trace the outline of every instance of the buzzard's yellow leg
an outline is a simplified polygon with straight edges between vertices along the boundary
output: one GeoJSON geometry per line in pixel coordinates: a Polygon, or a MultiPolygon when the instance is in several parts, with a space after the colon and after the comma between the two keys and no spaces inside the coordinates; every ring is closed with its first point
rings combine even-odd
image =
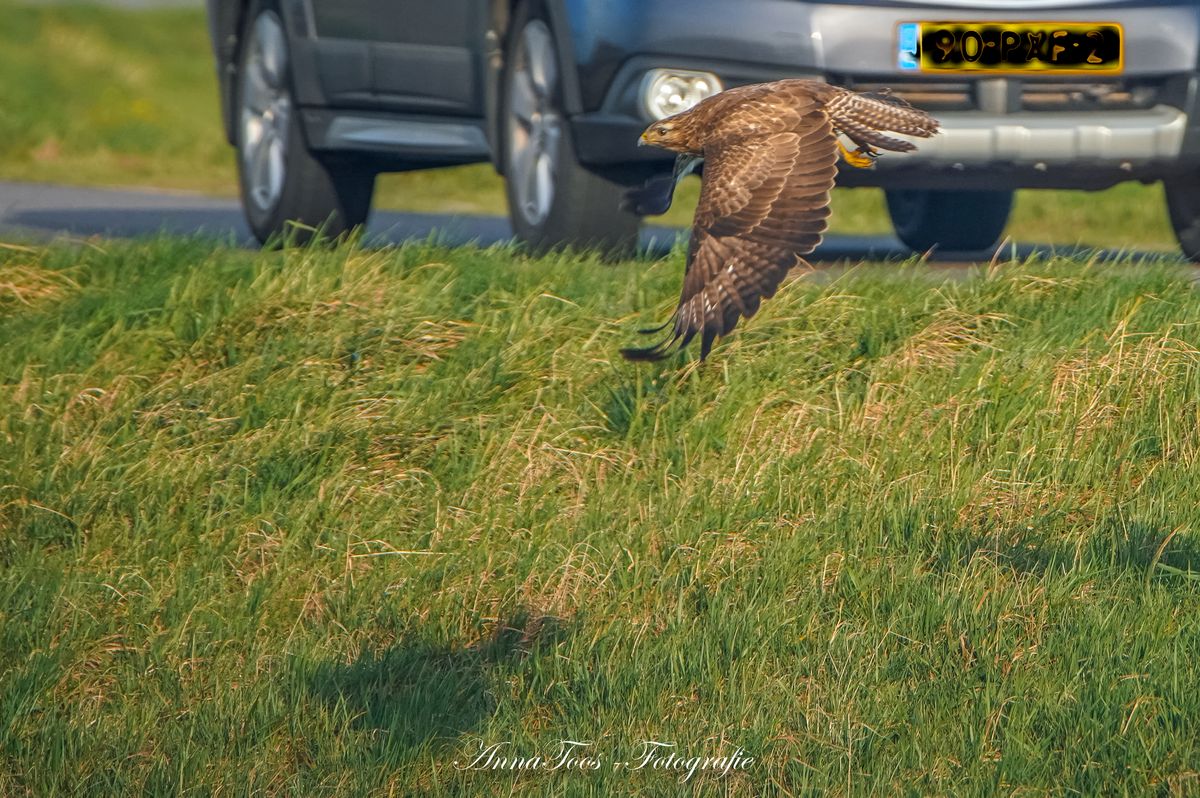
{"type": "Polygon", "coordinates": [[[873,166],[876,153],[869,148],[864,148],[860,147],[852,152],[839,140],[837,144],[843,159],[852,166],[858,168],[868,168],[873,166]]]}

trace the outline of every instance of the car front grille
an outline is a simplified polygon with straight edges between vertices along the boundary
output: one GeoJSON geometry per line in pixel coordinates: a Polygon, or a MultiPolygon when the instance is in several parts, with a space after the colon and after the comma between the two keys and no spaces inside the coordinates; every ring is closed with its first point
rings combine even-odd
{"type": "MultiPolygon", "coordinates": [[[[1160,79],[1131,78],[1108,79],[1052,80],[1028,78],[1004,78],[1007,82],[1008,111],[1057,112],[1147,109],[1162,102],[1164,82],[1160,79]]],[[[928,111],[961,111],[984,110],[981,100],[981,82],[974,80],[951,81],[938,79],[889,81],[859,80],[849,77],[832,81],[859,91],[888,94],[928,111]]]]}
{"type": "Polygon", "coordinates": [[[907,102],[912,105],[929,111],[962,110],[971,110],[976,108],[972,83],[968,81],[944,81],[940,80],[914,81],[897,81],[889,83],[860,81],[848,78],[841,80],[835,79],[831,81],[857,91],[892,96],[907,102]]]}
{"type": "Polygon", "coordinates": [[[1156,81],[1110,80],[1105,81],[1071,82],[1023,82],[1021,88],[1021,108],[1028,111],[1081,111],[1104,110],[1132,110],[1149,108],[1156,105],[1161,87],[1156,81]]]}

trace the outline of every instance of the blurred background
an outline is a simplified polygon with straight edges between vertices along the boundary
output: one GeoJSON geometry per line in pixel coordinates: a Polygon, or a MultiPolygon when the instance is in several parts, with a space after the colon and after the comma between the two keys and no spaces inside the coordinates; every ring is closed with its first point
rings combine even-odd
{"type": "MultiPolygon", "coordinates": [[[[0,0],[0,75],[0,180],[95,186],[149,187],[233,198],[237,193],[234,153],[222,136],[214,65],[203,5],[199,0],[112,0],[88,3],[0,0]]],[[[1020,191],[1007,233],[1018,241],[1067,246],[1076,245],[1178,251],[1166,216],[1160,187],[1126,184],[1103,192],[1020,191]]],[[[380,176],[374,205],[378,209],[461,214],[504,214],[504,187],[489,164],[380,176]]],[[[879,189],[838,189],[834,201],[832,233],[890,234],[891,228],[879,189]]],[[[691,177],[664,223],[686,225],[694,205],[698,181],[691,177]]]]}

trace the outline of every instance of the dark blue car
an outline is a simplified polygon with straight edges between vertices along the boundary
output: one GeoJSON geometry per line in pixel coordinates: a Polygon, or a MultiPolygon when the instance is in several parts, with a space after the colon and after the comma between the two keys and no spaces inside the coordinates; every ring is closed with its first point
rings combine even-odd
{"type": "Polygon", "coordinates": [[[620,208],[621,191],[671,168],[669,154],[635,146],[641,129],[730,86],[789,77],[814,77],[861,90],[887,91],[937,115],[944,132],[912,154],[888,156],[873,170],[843,169],[840,184],[883,186],[898,237],[914,248],[979,249],[993,244],[1005,227],[1015,188],[1104,188],[1125,180],[1164,181],[1171,218],[1187,255],[1200,256],[1200,3],[1165,0],[1114,2],[1046,0],[800,2],[793,0],[209,0],[210,23],[220,78],[226,133],[238,152],[243,202],[250,225],[261,240],[278,233],[293,219],[337,233],[366,220],[376,173],[490,161],[507,180],[511,220],[518,237],[536,246],[593,245],[621,251],[635,242],[639,218],[620,208]]]}

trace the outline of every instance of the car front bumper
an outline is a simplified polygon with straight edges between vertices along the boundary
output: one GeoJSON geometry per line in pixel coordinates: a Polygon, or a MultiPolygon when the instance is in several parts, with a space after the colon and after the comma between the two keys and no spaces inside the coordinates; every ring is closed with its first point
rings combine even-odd
{"type": "MultiPolygon", "coordinates": [[[[980,188],[1019,187],[1103,188],[1128,179],[1155,180],[1189,167],[1200,167],[1200,130],[1189,126],[1189,113],[1177,108],[1161,105],[1142,111],[1116,111],[1085,115],[1046,113],[1004,114],[940,113],[941,133],[929,140],[916,140],[919,149],[910,153],[883,153],[872,169],[864,171],[843,168],[840,180],[844,185],[949,187],[967,185],[980,188]]],[[[642,131],[642,120],[615,115],[594,114],[577,117],[572,124],[579,160],[596,166],[637,163],[653,169],[668,168],[674,156],[664,151],[630,146],[642,131]]]]}
{"type": "Polygon", "coordinates": [[[939,118],[942,128],[940,134],[920,144],[916,152],[894,154],[885,159],[901,166],[919,163],[979,165],[993,163],[1018,165],[1111,164],[1145,165],[1178,160],[1181,152],[1187,126],[1187,116],[1182,110],[1165,106],[1157,106],[1146,111],[1096,113],[1089,116],[1055,113],[997,115],[965,113],[944,113],[939,118]]]}

